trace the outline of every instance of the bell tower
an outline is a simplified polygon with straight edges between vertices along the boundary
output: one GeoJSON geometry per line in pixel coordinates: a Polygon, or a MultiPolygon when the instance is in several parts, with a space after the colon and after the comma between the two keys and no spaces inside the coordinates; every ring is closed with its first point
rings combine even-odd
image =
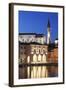
{"type": "Polygon", "coordinates": [[[51,41],[50,36],[50,23],[48,19],[47,30],[47,44],[50,44],[51,41]]]}

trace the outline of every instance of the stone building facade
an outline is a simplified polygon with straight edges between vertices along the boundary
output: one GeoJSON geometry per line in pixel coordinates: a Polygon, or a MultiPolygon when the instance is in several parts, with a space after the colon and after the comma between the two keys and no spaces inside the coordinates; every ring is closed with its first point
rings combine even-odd
{"type": "MultiPolygon", "coordinates": [[[[20,54],[19,58],[20,60],[19,64],[24,64],[22,65],[26,64],[30,64],[34,65],[30,67],[31,66],[25,67],[27,68],[23,67],[23,69],[25,70],[20,69],[19,72],[23,71],[21,72],[23,73],[24,70],[24,76],[22,77],[25,78],[25,77],[28,78],[34,78],[47,77],[48,73],[46,66],[39,66],[42,64],[47,63],[47,51],[48,53],[47,49],[48,51],[47,47],[48,49],[47,45],[38,44],[36,43],[32,43],[28,44],[20,43],[20,47],[19,54],[20,52],[19,56],[20,54]]],[[[23,74],[20,73],[21,74],[20,77],[21,78],[23,74]]]]}
{"type": "Polygon", "coordinates": [[[58,41],[57,39],[54,43],[51,43],[50,27],[50,23],[48,20],[47,31],[47,40],[46,37],[44,34],[28,33],[20,33],[19,36],[19,79],[30,78],[43,78],[50,77],[54,77],[58,76],[58,44],[57,40],[58,41]]]}

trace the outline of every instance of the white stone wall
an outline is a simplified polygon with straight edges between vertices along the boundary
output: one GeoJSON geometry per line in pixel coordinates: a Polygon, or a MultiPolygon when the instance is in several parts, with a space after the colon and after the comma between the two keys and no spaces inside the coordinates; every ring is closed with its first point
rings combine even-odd
{"type": "Polygon", "coordinates": [[[46,43],[46,37],[45,36],[41,37],[37,37],[34,35],[19,35],[19,41],[21,42],[25,42],[23,43],[27,42],[25,43],[34,42],[35,42],[43,44],[46,43]]]}
{"type": "Polygon", "coordinates": [[[19,41],[23,42],[27,42],[27,43],[31,42],[35,42],[35,35],[19,35],[19,41]]]}

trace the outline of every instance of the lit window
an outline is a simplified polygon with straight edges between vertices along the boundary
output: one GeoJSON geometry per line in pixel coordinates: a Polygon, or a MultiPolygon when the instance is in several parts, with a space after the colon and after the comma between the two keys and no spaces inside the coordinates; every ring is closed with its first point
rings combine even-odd
{"type": "Polygon", "coordinates": [[[41,61],[41,55],[39,53],[38,57],[38,61],[41,61]]]}
{"type": "Polygon", "coordinates": [[[33,61],[36,62],[37,61],[37,57],[35,53],[33,56],[33,61]]]}
{"type": "Polygon", "coordinates": [[[43,59],[42,59],[45,64],[46,62],[46,56],[47,55],[43,54],[43,59]]]}

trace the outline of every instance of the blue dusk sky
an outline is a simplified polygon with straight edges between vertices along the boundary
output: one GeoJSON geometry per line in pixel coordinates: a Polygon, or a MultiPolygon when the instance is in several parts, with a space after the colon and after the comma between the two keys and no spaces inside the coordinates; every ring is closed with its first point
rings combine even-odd
{"type": "Polygon", "coordinates": [[[18,16],[19,24],[18,26],[19,28],[19,33],[31,33],[44,34],[46,37],[47,35],[47,29],[48,19],[50,23],[51,40],[53,43],[55,39],[58,38],[58,13],[46,12],[41,12],[27,11],[19,11],[19,15],[18,13],[19,17],[18,16]]]}

